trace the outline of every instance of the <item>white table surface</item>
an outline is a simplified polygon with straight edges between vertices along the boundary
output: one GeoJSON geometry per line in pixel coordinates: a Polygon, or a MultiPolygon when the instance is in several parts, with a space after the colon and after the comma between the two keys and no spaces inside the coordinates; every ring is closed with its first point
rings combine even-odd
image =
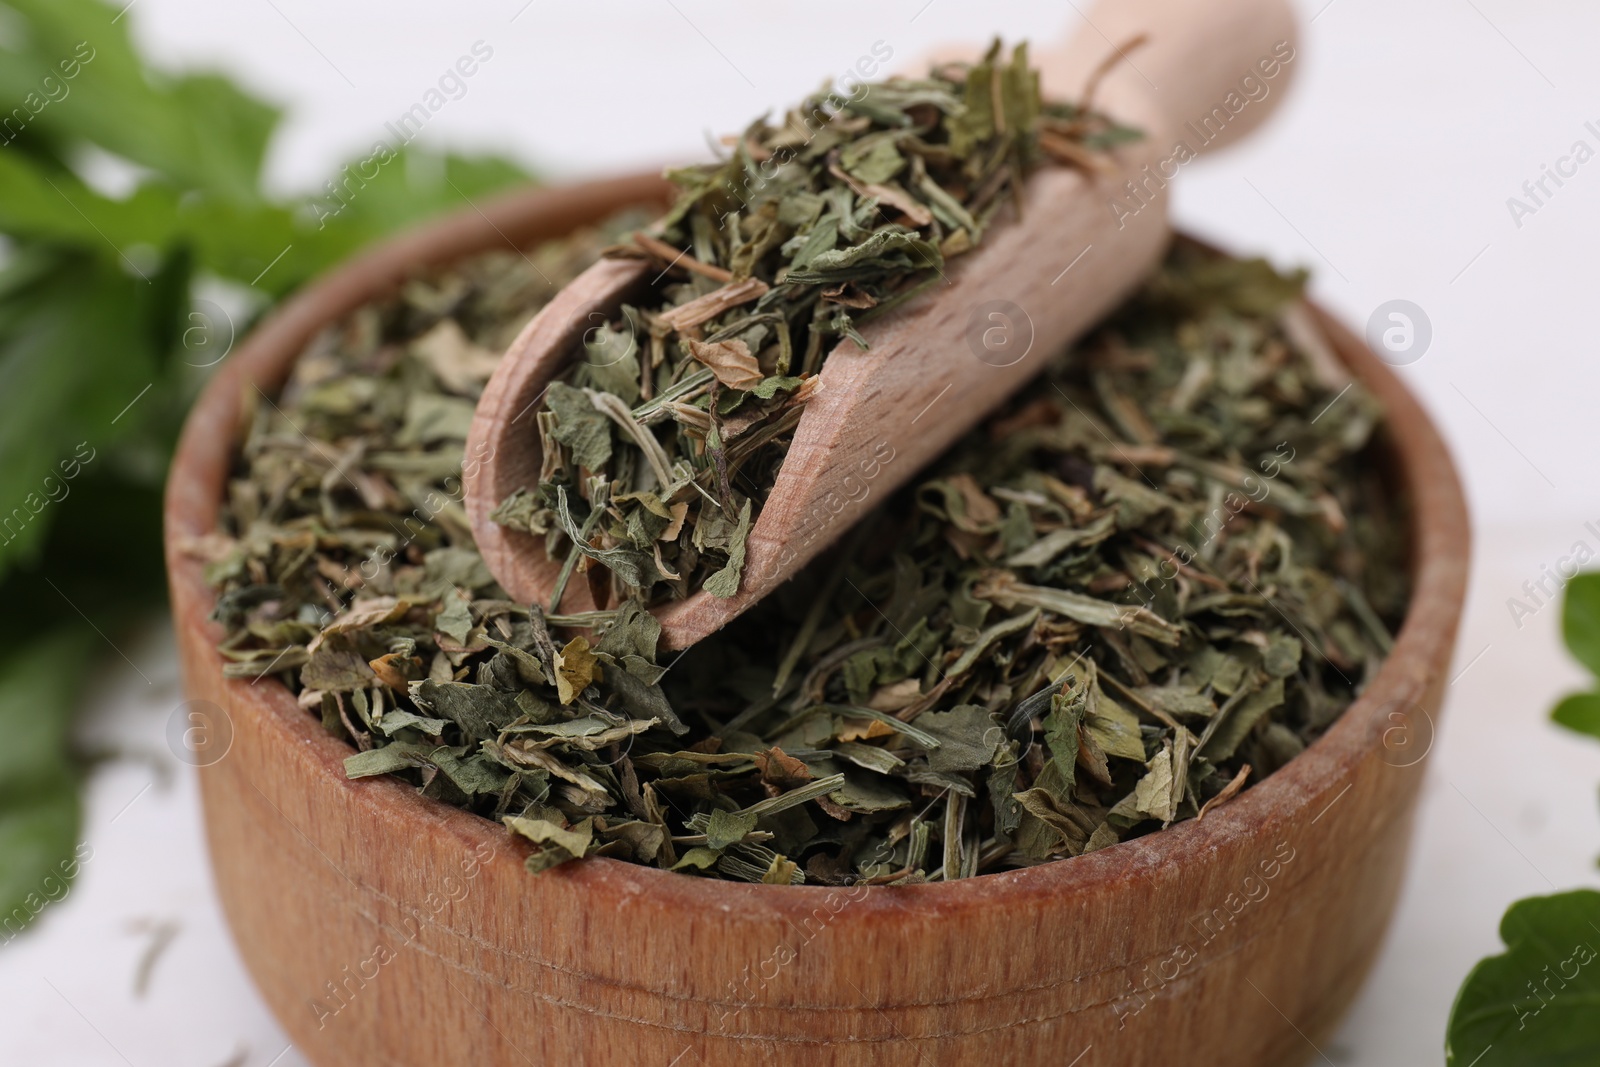
{"type": "MultiPolygon", "coordinates": [[[[1513,4],[1512,0],[1307,0],[1297,84],[1278,117],[1252,144],[1186,168],[1175,198],[1179,222],[1234,247],[1314,269],[1316,295],[1358,328],[1379,304],[1399,297],[1419,303],[1433,323],[1433,347],[1401,372],[1449,438],[1465,476],[1477,530],[1476,564],[1452,686],[1432,753],[1406,890],[1382,958],[1345,1025],[1319,1052],[1338,1067],[1409,1067],[1442,1061],[1442,1032],[1454,989],[1475,960],[1496,950],[1499,915],[1517,897],[1598,883],[1600,747],[1547,724],[1551,702],[1583,679],[1561,650],[1554,606],[1515,623],[1506,602],[1580,538],[1600,547],[1582,524],[1600,517],[1590,410],[1600,392],[1600,364],[1593,355],[1594,236],[1600,229],[1600,159],[1585,166],[1519,226],[1506,203],[1581,138],[1599,149],[1600,71],[1589,56],[1600,11],[1575,1],[1513,4]]],[[[476,40],[496,50],[461,98],[436,115],[425,135],[434,144],[505,151],[558,175],[597,173],[698,153],[705,136],[796,97],[882,40],[907,59],[938,43],[993,34],[1048,40],[1079,22],[1072,3],[916,1],[747,5],[725,0],[623,0],[598,6],[499,0],[454,5],[288,0],[138,0],[128,14],[139,40],[170,64],[219,63],[294,112],[273,154],[273,182],[302,190],[363,148],[476,40]]],[[[206,869],[193,775],[167,752],[164,726],[181,697],[165,622],[154,619],[145,634],[117,636],[139,671],[109,655],[88,715],[94,738],[116,737],[130,756],[101,766],[89,785],[85,835],[94,852],[68,896],[0,954],[0,1061],[49,1067],[288,1067],[304,1063],[257,998],[225,932],[206,869]],[[177,929],[136,996],[135,973],[158,929],[177,929]]]]}

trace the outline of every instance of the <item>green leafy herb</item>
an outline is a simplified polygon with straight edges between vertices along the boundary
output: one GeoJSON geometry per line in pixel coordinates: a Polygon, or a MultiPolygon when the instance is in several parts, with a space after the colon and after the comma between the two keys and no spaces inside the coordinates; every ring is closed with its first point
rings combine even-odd
{"type": "Polygon", "coordinates": [[[1571,655],[1594,675],[1600,678],[1600,573],[1591,572],[1576,575],[1567,584],[1564,592],[1562,626],[1564,640],[1571,655]]]}
{"type": "Polygon", "coordinates": [[[1481,961],[1470,974],[1452,1007],[1447,1044],[1448,1067],[1578,1067],[1595,1063],[1600,1051],[1600,891],[1580,890],[1513,903],[1501,922],[1500,933],[1508,951],[1481,961]]]}
{"type": "MultiPolygon", "coordinates": [[[[1449,1021],[1446,1045],[1449,1067],[1496,1067],[1503,1064],[1521,1067],[1566,1067],[1594,1063],[1600,1055],[1600,964],[1595,963],[1600,944],[1600,891],[1582,890],[1514,902],[1501,922],[1501,936],[1509,951],[1480,961],[1459,990],[1449,1021]]],[[[1581,573],[1566,583],[1563,604],[1563,634],[1570,653],[1593,674],[1600,675],[1600,573],[1581,573]]],[[[1600,691],[1567,695],[1553,710],[1554,721],[1570,729],[1600,739],[1600,691]]]]}
{"type": "Polygon", "coordinates": [[[68,718],[48,712],[73,702],[82,680],[76,666],[83,653],[81,636],[63,634],[32,644],[0,665],[0,735],[6,742],[0,749],[0,857],[0,943],[8,941],[42,910],[65,893],[75,845],[80,808],[76,769],[68,752],[68,718]]]}
{"type": "Polygon", "coordinates": [[[9,0],[0,7],[0,597],[29,608],[0,623],[0,678],[31,688],[27,737],[5,734],[4,745],[43,777],[6,780],[0,802],[0,906],[8,907],[69,864],[77,831],[76,764],[35,747],[43,735],[64,737],[87,660],[110,651],[95,628],[120,641],[119,629],[163,603],[159,498],[168,457],[190,398],[270,302],[393,228],[526,178],[504,160],[444,157],[413,145],[389,144],[338,175],[339,196],[272,197],[263,190],[262,167],[281,112],[216,74],[160,72],[142,61],[127,32],[140,13],[98,0],[9,0]],[[126,172],[128,188],[109,192],[105,172],[126,172]],[[227,304],[228,310],[196,294],[202,283],[227,304]],[[49,685],[34,676],[47,668],[61,672],[49,685]]]}

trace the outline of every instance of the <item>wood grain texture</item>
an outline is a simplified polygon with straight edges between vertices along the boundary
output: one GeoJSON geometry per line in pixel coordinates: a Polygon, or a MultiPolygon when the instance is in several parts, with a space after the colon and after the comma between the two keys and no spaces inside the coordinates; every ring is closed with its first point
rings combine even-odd
{"type": "Polygon", "coordinates": [[[469,213],[380,249],[312,288],[256,333],[207,389],[188,421],[167,487],[167,530],[171,591],[189,696],[221,705],[234,727],[229,755],[200,772],[207,834],[218,891],[242,955],[263,994],[303,1054],[318,1067],[432,1067],[444,1064],[712,1065],[791,1064],[916,1067],[986,1063],[1068,1067],[1270,1067],[1309,1060],[1351,1000],[1377,951],[1398,892],[1425,760],[1409,764],[1436,722],[1468,569],[1467,516],[1455,472],[1434,427],[1397,378],[1350,333],[1319,315],[1341,358],[1388,408],[1395,488],[1412,503],[1414,599],[1392,655],[1362,698],[1303,756],[1206,818],[1065,862],[948,884],[847,890],[726,884],[595,858],[532,877],[520,865],[526,851],[491,822],[420,797],[396,780],[346,781],[341,764],[348,753],[275,682],[224,681],[201,565],[182,552],[184,539],[214,530],[245,389],[275,387],[315,330],[357,304],[388,290],[411,269],[500,244],[498,229],[529,242],[661,190],[658,182],[639,180],[524,195],[488,211],[496,228],[469,213]],[[1394,712],[1410,714],[1408,737],[1396,739],[1394,712]]]}
{"type": "MultiPolygon", "coordinates": [[[[1295,40],[1293,20],[1284,0],[1101,0],[1072,44],[1038,61],[1047,91],[1076,99],[1097,64],[1142,33],[1148,36],[1100,86],[1096,106],[1146,134],[1111,154],[1114,172],[1095,176],[1061,167],[1044,168],[1028,180],[1023,218],[996,225],[978,249],[948,264],[941,286],[864,329],[870,350],[844,340],[829,354],[770,495],[749,535],[745,568],[737,594],[723,599],[702,592],[656,609],[667,648],[685,648],[744,612],[853,525],[865,512],[1035,376],[1047,359],[1121,303],[1156,264],[1167,244],[1166,181],[1157,172],[1185,136],[1197,153],[1236,137],[1265,117],[1283,95],[1275,91],[1247,105],[1207,143],[1185,130],[1185,124],[1222,105],[1263,57],[1295,40]],[[1112,205],[1128,181],[1138,182],[1144,206],[1120,214],[1112,205]]],[[[569,367],[584,332],[617,316],[623,303],[636,300],[658,269],[648,263],[612,261],[591,267],[540,313],[513,343],[478,406],[467,454],[485,457],[467,479],[467,512],[488,568],[517,601],[548,604],[562,565],[547,558],[542,539],[497,525],[488,516],[511,492],[536,485],[542,457],[533,417],[544,390],[569,367]]],[[[587,583],[571,582],[561,610],[577,613],[595,608],[587,583]]]]}

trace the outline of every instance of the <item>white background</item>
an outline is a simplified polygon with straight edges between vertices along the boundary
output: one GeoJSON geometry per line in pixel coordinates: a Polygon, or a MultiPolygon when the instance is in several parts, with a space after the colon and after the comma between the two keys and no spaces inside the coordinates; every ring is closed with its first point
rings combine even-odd
{"type": "MultiPolygon", "coordinates": [[[[1593,437],[1600,376],[1593,349],[1600,159],[1589,163],[1518,226],[1506,203],[1581,138],[1599,150],[1600,70],[1593,61],[1600,11],[1573,0],[1306,0],[1296,84],[1276,119],[1249,144],[1185,168],[1175,196],[1177,221],[1234,249],[1313,269],[1315,294],[1357,328],[1387,299],[1414,300],[1432,320],[1433,347],[1401,372],[1449,438],[1464,474],[1477,527],[1476,567],[1450,696],[1433,753],[1407,891],[1377,972],[1320,1061],[1349,1067],[1406,1067],[1439,1062],[1449,1001],[1471,963],[1496,949],[1499,914],[1516,897],[1598,883],[1600,748],[1547,725],[1548,706],[1582,677],[1560,650],[1555,607],[1515,624],[1506,601],[1581,538],[1600,548],[1582,523],[1600,519],[1593,437]]],[[[704,156],[704,141],[798,97],[884,41],[901,63],[934,46],[1002,35],[1048,42],[1083,25],[1073,3],[1016,2],[633,0],[581,5],[547,0],[357,3],[350,0],[138,0],[125,17],[148,50],[170,66],[216,65],[291,110],[270,167],[276,188],[307,191],[370,144],[478,40],[495,50],[466,93],[431,120],[424,138],[437,145],[508,153],[551,176],[591,175],[704,156]]],[[[124,647],[139,671],[118,667],[98,682],[93,721],[152,758],[108,764],[92,780],[87,834],[95,852],[70,896],[0,956],[7,1062],[74,1065],[288,1067],[302,1062],[254,996],[219,919],[204,866],[193,777],[166,753],[161,730],[180,697],[171,647],[154,622],[148,635],[124,647]],[[132,979],[151,926],[174,919],[180,930],[137,998],[132,979]]]]}

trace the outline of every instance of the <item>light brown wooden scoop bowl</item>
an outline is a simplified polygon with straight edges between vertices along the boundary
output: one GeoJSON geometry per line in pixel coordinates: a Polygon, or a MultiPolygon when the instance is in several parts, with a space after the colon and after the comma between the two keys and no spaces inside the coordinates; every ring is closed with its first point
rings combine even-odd
{"type": "MultiPolygon", "coordinates": [[[[1095,107],[1144,131],[1144,138],[1114,153],[1115,174],[1095,177],[1063,167],[1047,167],[1030,179],[1023,198],[1024,219],[997,225],[978,250],[949,264],[944,285],[866,329],[869,352],[845,341],[824,361],[817,393],[807,406],[771,494],[752,529],[739,592],[723,600],[701,592],[656,610],[667,647],[683,648],[722,627],[799,569],[880,500],[1037,374],[1046,360],[1121,302],[1157,263],[1167,240],[1165,185],[1176,169],[1175,148],[1181,140],[1195,153],[1236,138],[1262,120],[1279,99],[1292,66],[1294,22],[1285,0],[1101,0],[1068,48],[1038,57],[1047,96],[1075,99],[1098,64],[1142,34],[1147,43],[1127,53],[1099,86],[1095,107]],[[1275,65],[1275,77],[1264,79],[1262,63],[1275,65]]],[[[477,461],[467,479],[467,510],[486,564],[517,600],[548,604],[561,565],[547,558],[542,541],[493,522],[488,515],[512,491],[537,484],[541,458],[534,416],[545,389],[567,369],[585,333],[643,294],[660,267],[627,259],[601,262],[581,275],[538,315],[514,342],[479,403],[466,453],[477,461]]],[[[571,582],[560,606],[567,613],[593,608],[585,582],[571,582]]]]}

